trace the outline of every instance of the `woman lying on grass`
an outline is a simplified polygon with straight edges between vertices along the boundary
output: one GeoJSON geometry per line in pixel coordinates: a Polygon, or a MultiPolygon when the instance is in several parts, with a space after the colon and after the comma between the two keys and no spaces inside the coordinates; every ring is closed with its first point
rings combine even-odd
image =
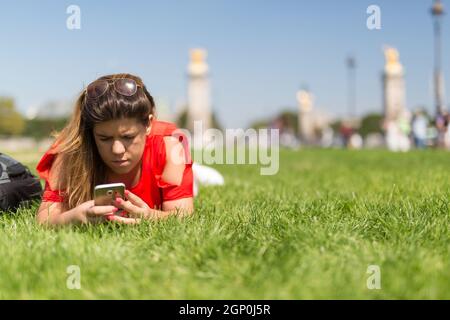
{"type": "Polygon", "coordinates": [[[143,219],[160,219],[174,214],[182,216],[193,213],[193,176],[189,150],[185,136],[176,131],[176,126],[170,123],[154,120],[155,103],[140,78],[129,74],[117,74],[102,77],[88,85],[78,98],[72,118],[66,127],[57,135],[55,143],[45,154],[37,165],[37,170],[41,178],[45,180],[45,189],[37,215],[38,222],[42,224],[61,225],[66,224],[111,221],[129,224],[139,223],[143,219]],[[117,199],[107,206],[94,206],[93,193],[95,185],[122,182],[126,187],[126,199],[117,199]],[[123,210],[126,216],[114,215],[118,210],[123,210]]]}

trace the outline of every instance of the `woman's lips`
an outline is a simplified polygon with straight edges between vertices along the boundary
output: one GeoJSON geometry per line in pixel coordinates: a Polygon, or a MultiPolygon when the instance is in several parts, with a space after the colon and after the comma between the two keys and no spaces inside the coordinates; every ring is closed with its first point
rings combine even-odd
{"type": "Polygon", "coordinates": [[[127,165],[129,161],[127,160],[120,160],[118,161],[113,161],[113,165],[114,164],[118,166],[123,166],[127,165]]]}

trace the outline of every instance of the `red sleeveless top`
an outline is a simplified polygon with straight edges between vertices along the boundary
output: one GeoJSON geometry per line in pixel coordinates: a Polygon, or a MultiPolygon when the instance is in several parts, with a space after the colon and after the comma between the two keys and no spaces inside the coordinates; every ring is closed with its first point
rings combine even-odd
{"type": "MultiPolygon", "coordinates": [[[[142,157],[142,167],[140,180],[130,191],[138,196],[149,205],[150,208],[160,208],[163,202],[173,200],[184,198],[193,197],[193,180],[192,163],[187,139],[185,135],[178,131],[176,126],[171,123],[159,121],[153,121],[151,131],[147,138],[145,148],[142,157]],[[173,185],[162,180],[162,175],[166,162],[166,152],[164,138],[166,136],[174,136],[183,144],[186,160],[186,166],[183,174],[183,178],[180,185],[173,185]]],[[[45,179],[45,189],[42,197],[42,201],[55,202],[63,202],[64,198],[64,190],[51,190],[48,180],[51,167],[56,157],[55,146],[53,145],[42,157],[36,168],[40,178],[45,179]]]]}

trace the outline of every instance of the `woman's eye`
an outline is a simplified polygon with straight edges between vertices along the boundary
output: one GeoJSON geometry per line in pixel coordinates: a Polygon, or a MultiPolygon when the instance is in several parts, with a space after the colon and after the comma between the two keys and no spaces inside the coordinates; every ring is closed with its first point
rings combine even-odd
{"type": "MultiPolygon", "coordinates": [[[[134,136],[123,136],[122,138],[126,140],[130,140],[134,139],[134,136]]],[[[113,138],[100,138],[100,141],[105,142],[107,142],[111,140],[113,138]]]]}

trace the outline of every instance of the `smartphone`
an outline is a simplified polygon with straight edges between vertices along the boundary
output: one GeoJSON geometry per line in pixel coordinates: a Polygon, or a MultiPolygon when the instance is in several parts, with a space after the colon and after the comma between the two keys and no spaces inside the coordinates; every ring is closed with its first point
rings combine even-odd
{"type": "MultiPolygon", "coordinates": [[[[113,201],[118,197],[125,200],[125,185],[122,183],[113,183],[111,184],[105,184],[97,185],[94,189],[94,202],[96,206],[101,206],[112,205],[113,201]]],[[[120,210],[114,214],[122,216],[122,211],[120,210]]]]}

